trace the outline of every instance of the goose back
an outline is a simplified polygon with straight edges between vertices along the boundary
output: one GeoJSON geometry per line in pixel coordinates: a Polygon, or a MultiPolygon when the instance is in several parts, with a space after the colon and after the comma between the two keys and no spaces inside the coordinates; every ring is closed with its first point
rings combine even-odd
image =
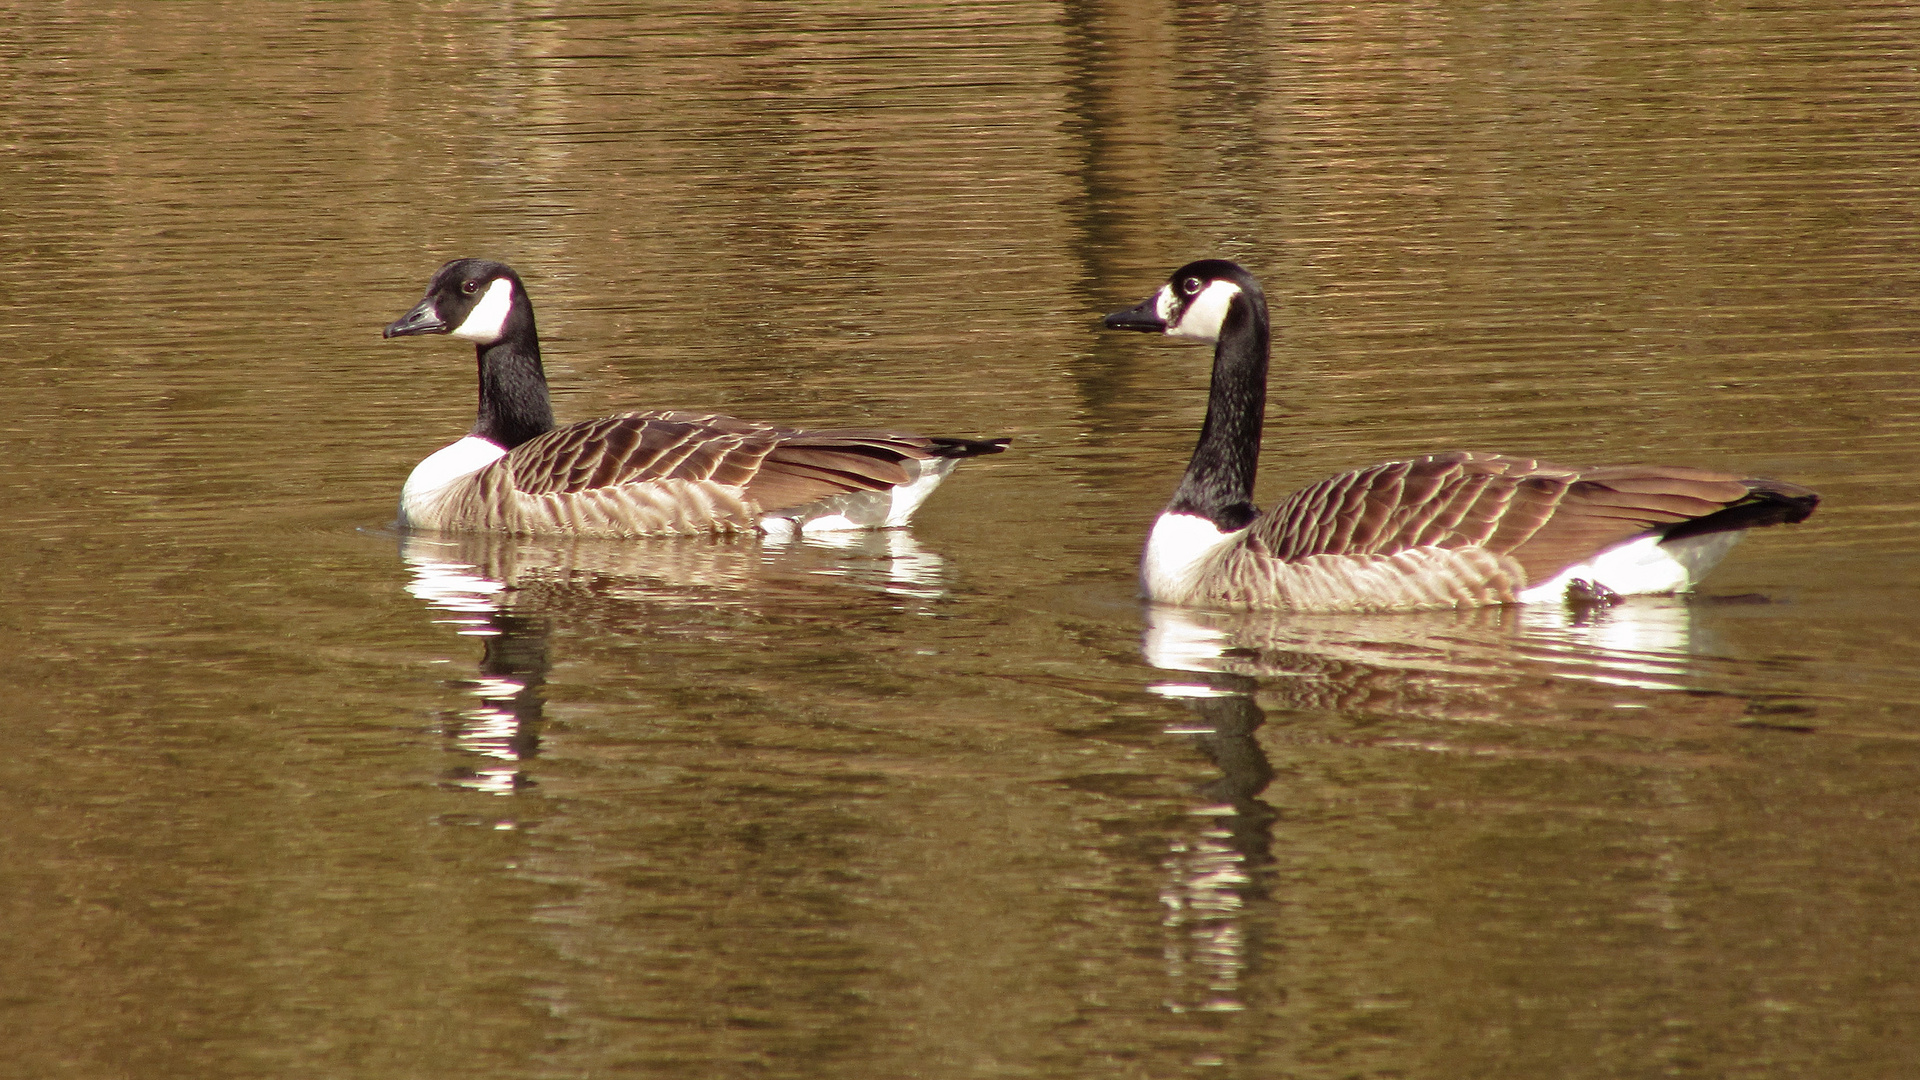
{"type": "MultiPolygon", "coordinates": [[[[1542,580],[1592,554],[1648,531],[1707,519],[1733,505],[1810,497],[1803,488],[1686,466],[1566,467],[1525,457],[1469,452],[1448,452],[1381,464],[1332,477],[1297,491],[1257,523],[1253,533],[1274,557],[1286,560],[1321,554],[1373,555],[1426,546],[1455,548],[1472,545],[1514,556],[1529,580],[1542,580]]],[[[1760,521],[1727,522],[1721,528],[1751,527],[1760,521]]],[[[1781,516],[1765,524],[1789,520],[1790,509],[1781,516]]],[[[1712,530],[1696,526],[1689,534],[1712,530]]]]}
{"type": "Polygon", "coordinates": [[[452,531],[476,530],[623,538],[649,535],[755,531],[770,517],[799,524],[830,515],[844,515],[854,527],[891,524],[896,491],[927,477],[943,476],[959,457],[998,451],[1005,440],[964,440],[870,431],[811,431],[714,415],[665,411],[630,413],[568,425],[528,440],[479,470],[446,486],[436,502],[413,509],[408,524],[452,531]]]}
{"type": "Polygon", "coordinates": [[[1567,467],[1519,456],[1449,451],[1353,470],[1297,490],[1192,575],[1196,593],[1176,602],[1221,607],[1277,606],[1299,610],[1360,611],[1440,608],[1513,602],[1530,585],[1550,580],[1596,555],[1644,535],[1668,542],[1806,518],[1818,498],[1802,487],[1684,466],[1567,467]]]}

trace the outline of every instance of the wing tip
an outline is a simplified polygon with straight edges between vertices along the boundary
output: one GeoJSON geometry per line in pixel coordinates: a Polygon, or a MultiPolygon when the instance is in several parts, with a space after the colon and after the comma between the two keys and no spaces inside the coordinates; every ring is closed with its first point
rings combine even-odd
{"type": "Polygon", "coordinates": [[[994,454],[1005,451],[1011,443],[1011,437],[1000,437],[984,439],[973,439],[954,437],[932,436],[928,438],[932,445],[929,449],[932,456],[940,458],[961,458],[994,454]]]}
{"type": "Polygon", "coordinates": [[[1714,513],[1674,524],[1661,533],[1662,543],[1716,532],[1733,531],[1804,522],[1815,512],[1822,498],[1817,493],[1800,485],[1760,478],[1741,480],[1748,490],[1746,497],[1714,513]]]}

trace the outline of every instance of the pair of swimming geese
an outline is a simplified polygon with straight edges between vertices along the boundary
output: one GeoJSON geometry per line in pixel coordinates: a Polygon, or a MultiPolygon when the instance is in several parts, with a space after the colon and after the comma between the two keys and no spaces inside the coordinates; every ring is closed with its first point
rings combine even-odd
{"type": "MultiPolygon", "coordinates": [[[[1750,528],[1805,520],[1819,503],[1817,494],[1796,485],[1689,467],[1635,465],[1577,469],[1499,453],[1445,452],[1346,472],[1297,491],[1266,514],[1252,505],[1270,357],[1268,308],[1259,282],[1235,262],[1205,259],[1182,267],[1145,302],[1106,317],[1105,326],[1214,343],[1209,406],[1196,450],[1172,499],[1153,524],[1140,568],[1143,593],[1154,602],[1195,607],[1329,612],[1441,609],[1512,603],[1610,601],[1618,595],[1686,591],[1750,528]]],[[[688,412],[642,412],[555,426],[531,304],[519,275],[501,262],[462,258],[440,268],[418,304],[383,331],[386,337],[444,333],[476,344],[479,387],[477,421],[468,435],[421,461],[402,489],[399,523],[403,528],[608,537],[758,531],[776,539],[823,531],[901,526],[960,459],[1003,451],[1009,440],[932,437],[872,430],[807,430],[688,412]]]]}

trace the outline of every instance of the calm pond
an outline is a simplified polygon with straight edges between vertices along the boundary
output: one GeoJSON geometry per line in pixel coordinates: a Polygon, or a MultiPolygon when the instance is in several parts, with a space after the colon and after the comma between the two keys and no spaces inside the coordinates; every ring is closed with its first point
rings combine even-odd
{"type": "Polygon", "coordinates": [[[1920,161],[1920,9],[1904,3],[1039,3],[0,3],[0,325],[6,450],[1,673],[13,746],[0,760],[0,1076],[29,1078],[422,1077],[1908,1077],[1920,1039],[1920,161]],[[1238,258],[1265,281],[1277,332],[1261,502],[1343,468],[1443,448],[1716,466],[1808,485],[1826,497],[1812,521],[1751,537],[1691,599],[1646,599],[1580,618],[1554,608],[1358,618],[1185,616],[1142,609],[1132,574],[1144,533],[1178,477],[1206,404],[1207,350],[1098,327],[1198,256],[1238,258]],[[1014,440],[1010,452],[965,463],[902,533],[774,546],[752,538],[570,544],[397,534],[389,524],[407,470],[473,422],[469,347],[443,338],[380,340],[445,259],[501,258],[527,280],[562,420],[645,407],[1014,440]]]}

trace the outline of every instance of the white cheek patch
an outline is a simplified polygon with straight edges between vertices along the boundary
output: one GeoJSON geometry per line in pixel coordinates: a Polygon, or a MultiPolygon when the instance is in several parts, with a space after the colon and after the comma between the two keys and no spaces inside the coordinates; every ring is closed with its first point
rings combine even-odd
{"type": "Polygon", "coordinates": [[[461,324],[450,332],[451,337],[487,344],[497,341],[502,337],[505,322],[511,309],[513,294],[512,282],[506,278],[497,278],[491,284],[482,298],[461,324]]]}
{"type": "Polygon", "coordinates": [[[1177,322],[1170,322],[1166,332],[1168,336],[1186,338],[1209,342],[1217,341],[1228,309],[1232,301],[1242,293],[1240,287],[1231,281],[1213,281],[1197,296],[1191,300],[1177,322]]]}

